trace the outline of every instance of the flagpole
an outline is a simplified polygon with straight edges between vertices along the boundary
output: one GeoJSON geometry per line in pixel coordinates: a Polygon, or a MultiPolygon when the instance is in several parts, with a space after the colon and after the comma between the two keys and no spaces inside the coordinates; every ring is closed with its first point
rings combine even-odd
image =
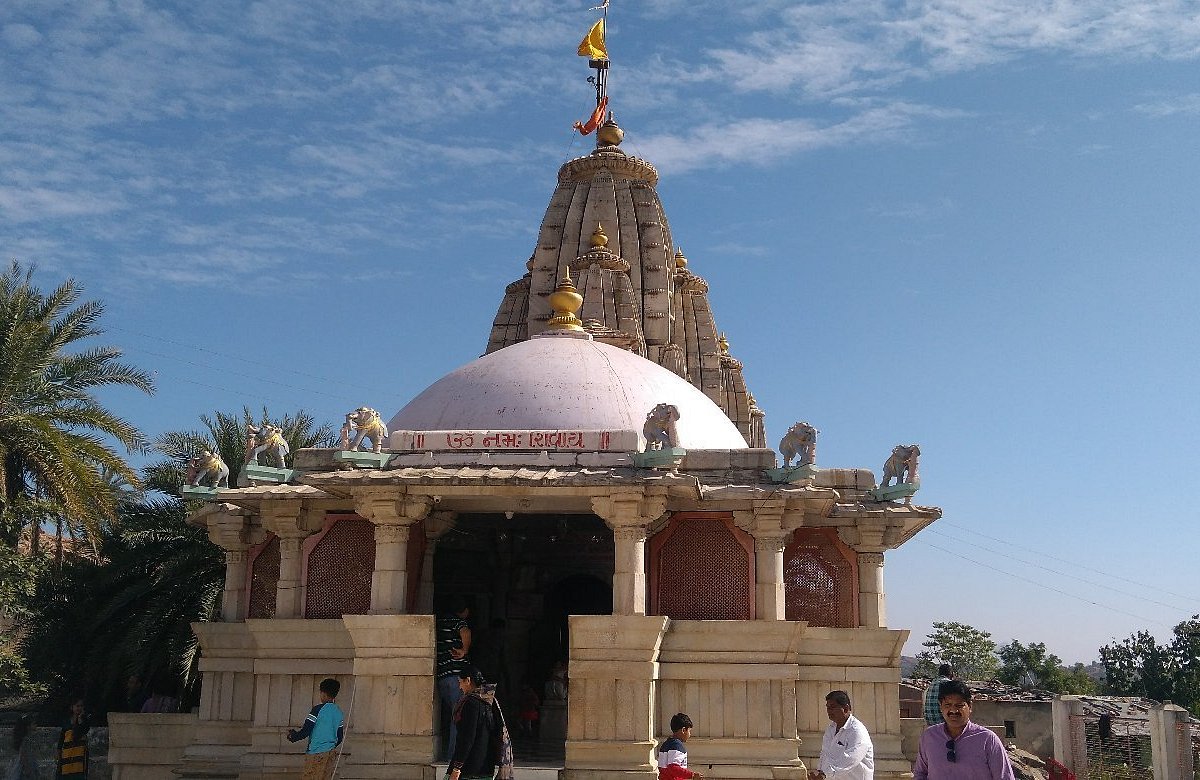
{"type": "MultiPolygon", "coordinates": [[[[589,67],[596,71],[596,75],[588,78],[589,82],[594,84],[596,88],[596,106],[600,106],[607,94],[607,74],[610,60],[606,59],[589,59],[589,67]]],[[[604,33],[607,38],[607,15],[609,0],[603,0],[602,4],[593,10],[598,9],[602,11],[602,20],[604,24],[604,33]]]]}

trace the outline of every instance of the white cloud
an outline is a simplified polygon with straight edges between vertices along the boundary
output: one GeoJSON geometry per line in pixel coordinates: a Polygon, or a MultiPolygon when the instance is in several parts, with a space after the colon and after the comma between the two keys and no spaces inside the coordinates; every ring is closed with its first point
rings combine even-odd
{"type": "Polygon", "coordinates": [[[1139,104],[1134,107],[1134,111],[1155,117],[1167,117],[1180,115],[1185,116],[1193,116],[1200,115],[1200,93],[1190,93],[1139,104]]]}
{"type": "Polygon", "coordinates": [[[962,115],[958,112],[905,103],[894,103],[863,110],[844,121],[821,125],[807,119],[774,119],[756,118],[710,123],[692,128],[680,134],[665,134],[639,139],[638,149],[661,170],[679,173],[702,168],[718,168],[736,164],[766,165],[777,160],[815,149],[857,143],[873,143],[891,139],[910,129],[918,118],[954,118],[962,115]]]}

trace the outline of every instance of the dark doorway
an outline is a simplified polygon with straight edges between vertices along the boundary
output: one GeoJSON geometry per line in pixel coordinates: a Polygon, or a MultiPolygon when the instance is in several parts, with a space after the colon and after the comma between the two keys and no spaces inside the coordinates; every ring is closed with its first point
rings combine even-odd
{"type": "Polygon", "coordinates": [[[560,698],[554,707],[552,677],[563,672],[570,644],[569,615],[612,614],[613,534],[598,517],[587,515],[532,515],[474,514],[459,516],[453,529],[438,540],[434,561],[435,610],[440,614],[454,597],[464,596],[471,606],[472,662],[498,687],[497,694],[505,710],[517,757],[528,763],[554,763],[563,757],[565,737],[565,707],[560,698]]]}

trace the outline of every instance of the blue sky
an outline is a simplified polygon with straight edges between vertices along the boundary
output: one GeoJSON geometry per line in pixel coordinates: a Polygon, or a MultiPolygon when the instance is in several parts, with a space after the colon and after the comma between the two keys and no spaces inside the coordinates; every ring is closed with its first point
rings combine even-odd
{"type": "MultiPolygon", "coordinates": [[[[912,629],[911,654],[935,619],[968,622],[1006,640],[1043,641],[1066,660],[1093,660],[1100,645],[1147,627],[1161,637],[1200,607],[1196,546],[1197,311],[1200,180],[1200,11],[1193,3],[1162,1],[843,0],[818,4],[762,0],[612,0],[609,31],[611,108],[626,131],[626,149],[655,163],[674,238],[709,285],[716,316],[766,413],[772,443],[798,418],[821,428],[820,464],[878,468],[894,443],[922,444],[922,503],[943,506],[946,518],[886,559],[890,625],[912,629]]],[[[37,267],[44,287],[70,274],[107,305],[108,340],[158,376],[153,399],[114,391],[105,400],[151,434],[193,426],[201,412],[265,404],[278,413],[303,408],[330,422],[362,403],[390,414],[439,376],[481,353],[504,286],[522,275],[561,163],[592,148],[569,129],[593,101],[586,63],[573,50],[594,18],[587,1],[338,0],[179,3],[8,1],[0,5],[0,248],[37,267]]]]}

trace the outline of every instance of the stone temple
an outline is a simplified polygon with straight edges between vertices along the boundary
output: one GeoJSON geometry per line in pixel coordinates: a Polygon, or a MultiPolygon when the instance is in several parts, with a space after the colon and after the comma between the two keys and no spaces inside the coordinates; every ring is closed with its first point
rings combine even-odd
{"type": "Polygon", "coordinates": [[[820,749],[827,691],[844,688],[875,741],[877,777],[900,777],[911,769],[901,752],[899,657],[909,632],[886,627],[884,556],[941,515],[938,508],[919,506],[878,487],[872,472],[853,468],[781,467],[765,441],[763,417],[713,318],[705,280],[693,272],[672,237],[653,165],[621,150],[623,132],[610,118],[598,131],[595,150],[563,164],[524,274],[505,289],[483,356],[437,380],[393,414],[382,454],[302,450],[282,481],[215,491],[193,517],[227,553],[222,621],[194,625],[202,651],[203,697],[195,714],[113,716],[110,755],[116,779],[186,777],[257,779],[296,776],[303,756],[283,735],[310,709],[320,678],[338,676],[349,721],[338,777],[435,780],[440,727],[434,677],[434,612],[456,596],[470,599],[477,649],[486,644],[503,701],[512,706],[526,683],[543,696],[555,665],[567,661],[568,685],[542,701],[541,732],[534,745],[518,745],[518,773],[586,780],[653,776],[653,747],[669,733],[669,717],[685,710],[698,726],[689,747],[693,765],[710,778],[800,780],[820,749]],[[679,415],[665,448],[647,450],[643,424],[658,404],[674,405],[679,415]]]}

